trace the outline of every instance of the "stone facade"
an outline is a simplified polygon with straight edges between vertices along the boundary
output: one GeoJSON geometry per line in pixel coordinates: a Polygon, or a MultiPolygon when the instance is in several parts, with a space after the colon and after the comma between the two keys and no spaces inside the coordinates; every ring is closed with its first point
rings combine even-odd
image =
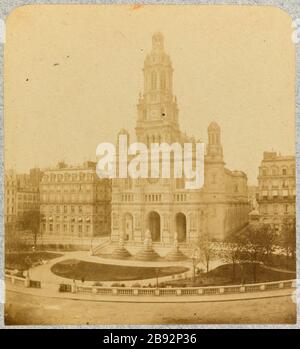
{"type": "Polygon", "coordinates": [[[283,156],[274,152],[264,152],[263,159],[259,168],[259,175],[258,177],[259,189],[257,197],[257,201],[259,205],[259,221],[273,225],[276,230],[280,232],[282,223],[284,219],[294,219],[296,214],[295,208],[296,200],[296,189],[295,166],[295,156],[283,156]]]}
{"type": "Polygon", "coordinates": [[[29,174],[18,174],[13,170],[8,170],[5,172],[4,185],[4,194],[5,200],[4,204],[5,208],[4,213],[5,223],[11,223],[16,224],[19,219],[20,221],[25,211],[38,211],[40,203],[39,196],[39,181],[42,175],[41,169],[31,169],[29,174]]]}
{"type": "MultiPolygon", "coordinates": [[[[196,241],[201,234],[207,234],[213,239],[221,240],[228,234],[241,228],[247,224],[249,209],[247,193],[247,176],[241,171],[231,171],[225,167],[221,137],[221,131],[218,123],[212,122],[208,128],[208,141],[205,158],[205,183],[201,189],[185,189],[183,180],[174,178],[169,179],[133,179],[127,178],[113,180],[112,191],[112,218],[111,237],[112,241],[117,241],[122,237],[125,241],[139,244],[144,240],[146,231],[150,230],[153,242],[163,245],[167,245],[173,243],[176,231],[179,243],[188,245],[196,241]]],[[[137,107],[137,114],[136,135],[137,141],[149,145],[155,142],[159,143],[164,142],[170,144],[177,142],[181,144],[188,142],[196,143],[195,139],[186,135],[180,131],[178,120],[178,108],[176,98],[173,94],[173,68],[169,57],[164,50],[164,40],[162,34],[158,33],[152,37],[152,52],[146,56],[143,70],[144,78],[144,93],[140,96],[137,107]]],[[[120,134],[127,134],[127,130],[121,130],[120,134]]]]}
{"type": "Polygon", "coordinates": [[[80,166],[68,166],[61,162],[56,168],[46,170],[43,177],[40,185],[41,205],[41,212],[43,216],[41,226],[41,231],[43,236],[56,236],[57,242],[62,241],[64,237],[70,238],[99,236],[105,234],[109,234],[111,225],[110,216],[111,184],[109,179],[99,179],[95,171],[95,162],[87,162],[80,166]]]}

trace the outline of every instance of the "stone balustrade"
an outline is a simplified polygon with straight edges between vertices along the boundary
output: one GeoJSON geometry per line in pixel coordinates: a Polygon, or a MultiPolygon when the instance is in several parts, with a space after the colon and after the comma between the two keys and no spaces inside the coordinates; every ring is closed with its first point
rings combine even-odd
{"type": "MultiPolygon", "coordinates": [[[[76,284],[68,284],[72,293],[117,296],[170,296],[180,297],[183,296],[196,296],[234,294],[244,293],[263,292],[284,289],[295,288],[296,284],[295,280],[283,280],[279,281],[250,284],[222,286],[200,287],[167,287],[163,288],[135,287],[117,287],[95,286],[76,284]]],[[[27,278],[23,278],[7,274],[5,276],[5,282],[24,287],[30,287],[30,280],[27,278]]],[[[41,287],[43,288],[43,283],[41,283],[41,287]]]]}

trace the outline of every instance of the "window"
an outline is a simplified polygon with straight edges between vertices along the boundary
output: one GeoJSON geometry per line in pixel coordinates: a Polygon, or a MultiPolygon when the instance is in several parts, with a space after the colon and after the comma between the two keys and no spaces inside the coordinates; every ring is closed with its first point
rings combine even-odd
{"type": "Polygon", "coordinates": [[[287,175],[287,170],[288,169],[284,168],[282,170],[282,175],[287,175]]]}
{"type": "Polygon", "coordinates": [[[288,213],[288,204],[285,204],[285,213],[288,213]]]}
{"type": "Polygon", "coordinates": [[[262,208],[262,212],[263,214],[267,214],[268,212],[268,206],[267,205],[263,205],[262,208]]]}
{"type": "Polygon", "coordinates": [[[273,180],[272,182],[272,186],[273,188],[277,188],[278,186],[278,181],[277,180],[273,180]]]}
{"type": "Polygon", "coordinates": [[[51,222],[49,225],[49,231],[52,232],[53,232],[53,225],[51,222]]]}

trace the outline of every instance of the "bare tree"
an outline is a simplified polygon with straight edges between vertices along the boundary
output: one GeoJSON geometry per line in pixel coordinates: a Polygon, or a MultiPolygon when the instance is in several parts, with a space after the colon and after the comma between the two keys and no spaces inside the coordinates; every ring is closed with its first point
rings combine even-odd
{"type": "Polygon", "coordinates": [[[199,258],[200,262],[204,265],[207,273],[209,272],[210,263],[214,258],[216,254],[215,249],[214,243],[210,238],[209,234],[205,233],[200,235],[200,236],[196,242],[196,246],[199,250],[199,258]]]}
{"type": "Polygon", "coordinates": [[[265,257],[263,261],[264,262],[270,259],[270,258],[272,254],[275,250],[278,245],[278,235],[275,231],[270,224],[263,223],[258,225],[258,229],[260,233],[261,237],[261,242],[264,248],[265,253],[265,257]]]}
{"type": "Polygon", "coordinates": [[[24,250],[25,246],[23,240],[21,239],[21,235],[19,231],[16,228],[16,223],[14,222],[6,222],[4,227],[5,231],[5,249],[7,252],[24,250]]]}
{"type": "Polygon", "coordinates": [[[33,245],[35,248],[37,243],[37,239],[40,229],[40,223],[42,219],[42,215],[39,210],[31,210],[24,212],[24,213],[22,217],[22,224],[24,229],[27,229],[31,231],[33,241],[33,245]]]}
{"type": "Polygon", "coordinates": [[[285,218],[283,222],[281,235],[280,238],[280,245],[285,249],[287,258],[292,257],[293,259],[295,258],[296,248],[296,222],[295,218],[285,218]]]}
{"type": "Polygon", "coordinates": [[[241,232],[238,237],[243,247],[242,252],[242,258],[248,262],[252,264],[253,281],[256,282],[257,276],[257,267],[260,263],[264,263],[269,257],[274,250],[276,246],[276,235],[270,225],[264,224],[254,224],[249,226],[241,232]]]}
{"type": "MultiPolygon", "coordinates": [[[[220,258],[226,263],[228,263],[232,265],[232,281],[235,281],[236,273],[236,266],[244,261],[244,245],[238,234],[234,233],[228,236],[224,241],[224,242],[220,244],[220,248],[218,253],[220,258]]],[[[243,270],[242,267],[241,270],[243,270]]]]}

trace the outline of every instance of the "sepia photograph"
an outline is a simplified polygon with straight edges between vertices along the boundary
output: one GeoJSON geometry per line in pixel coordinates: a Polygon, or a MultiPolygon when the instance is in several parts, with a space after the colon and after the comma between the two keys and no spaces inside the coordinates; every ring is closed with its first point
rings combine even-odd
{"type": "Polygon", "coordinates": [[[295,325],[297,321],[296,228],[296,66],[295,27],[289,13],[277,6],[251,5],[143,5],[33,4],[14,8],[5,20],[4,73],[4,136],[3,207],[5,288],[4,326],[179,325],[295,325]]]}

